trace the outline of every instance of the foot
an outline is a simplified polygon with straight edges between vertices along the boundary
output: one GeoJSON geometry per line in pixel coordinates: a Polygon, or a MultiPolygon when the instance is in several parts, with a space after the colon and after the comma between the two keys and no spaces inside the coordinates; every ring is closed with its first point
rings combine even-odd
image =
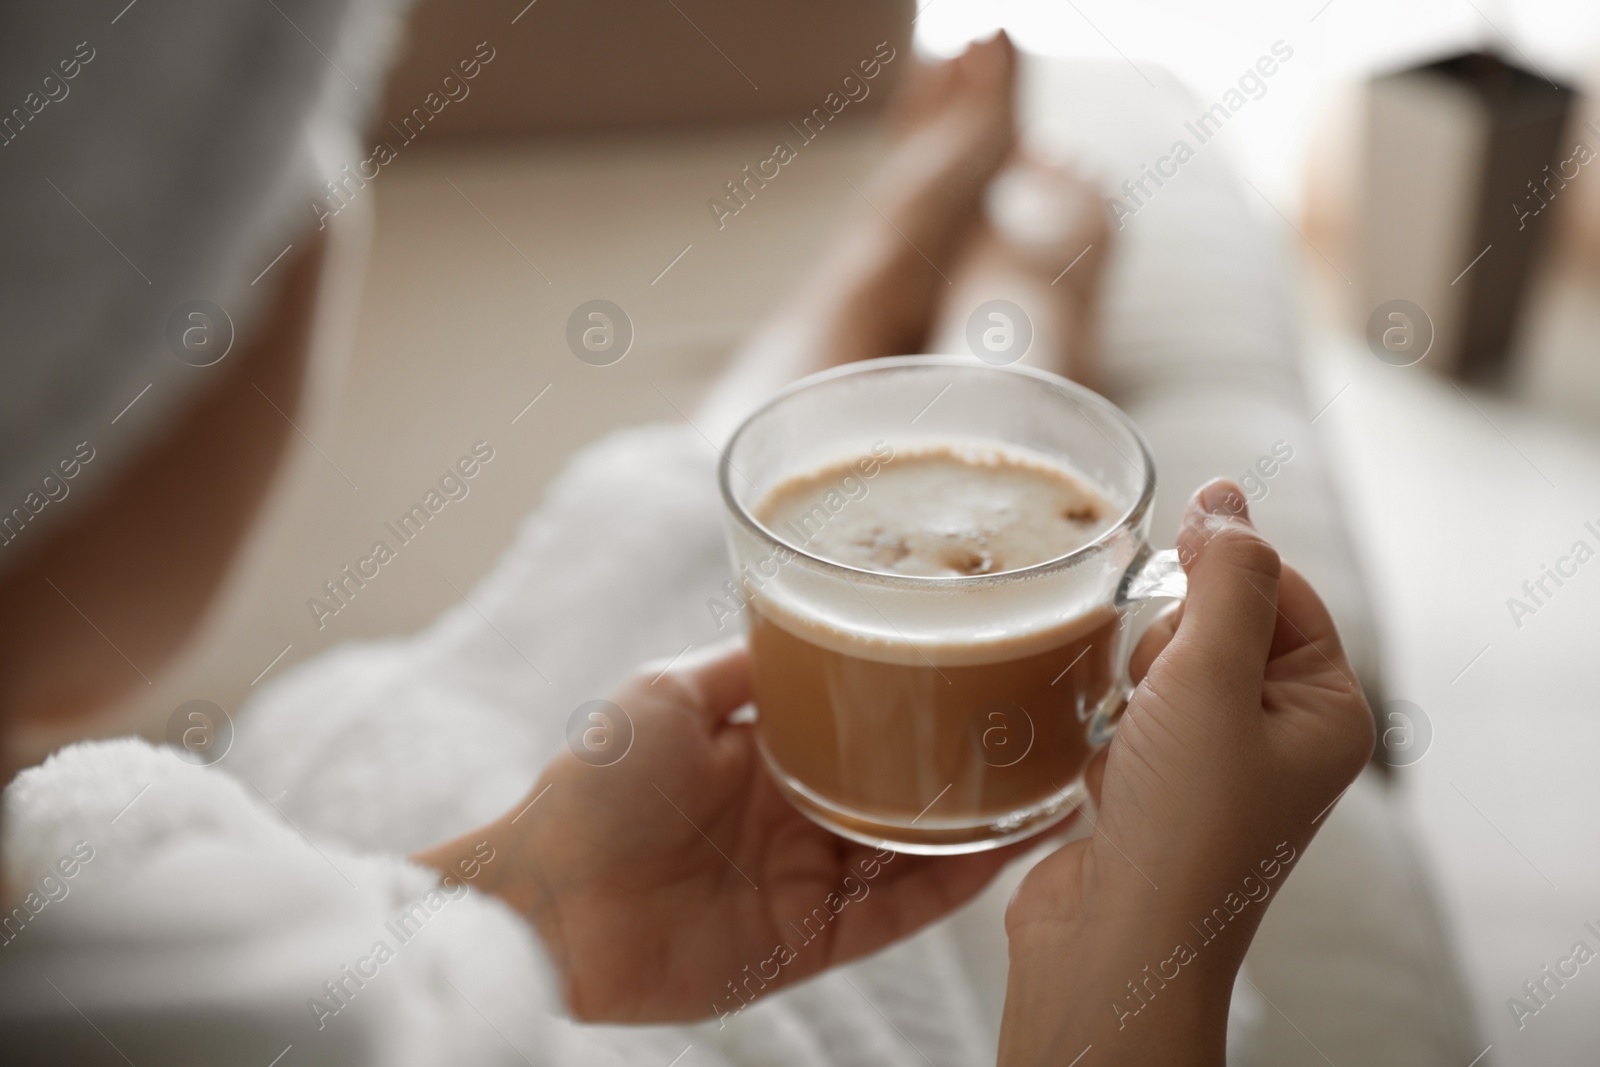
{"type": "Polygon", "coordinates": [[[941,303],[935,349],[942,352],[969,353],[968,324],[979,305],[994,299],[1006,299],[1021,308],[1031,326],[1032,340],[1021,362],[1066,376],[1097,389],[1098,308],[1102,277],[1112,238],[1101,192],[1070,167],[1020,155],[989,187],[983,220],[975,227],[941,303]]]}
{"type": "Polygon", "coordinates": [[[925,351],[936,307],[950,285],[958,256],[981,219],[986,188],[1014,148],[1016,133],[1015,105],[1016,53],[1003,31],[988,41],[972,45],[958,58],[918,69],[903,90],[891,119],[896,145],[871,179],[850,195],[860,200],[841,254],[857,268],[840,323],[847,335],[831,353],[831,363],[925,351]]]}
{"type": "Polygon", "coordinates": [[[854,360],[924,351],[940,296],[949,288],[954,265],[981,218],[985,188],[1014,147],[1016,52],[1003,31],[988,41],[972,44],[961,56],[918,70],[905,85],[891,121],[893,142],[887,158],[868,179],[840,191],[852,203],[845,230],[789,304],[741,353],[702,409],[700,424],[715,438],[755,404],[798,377],[854,360]]]}

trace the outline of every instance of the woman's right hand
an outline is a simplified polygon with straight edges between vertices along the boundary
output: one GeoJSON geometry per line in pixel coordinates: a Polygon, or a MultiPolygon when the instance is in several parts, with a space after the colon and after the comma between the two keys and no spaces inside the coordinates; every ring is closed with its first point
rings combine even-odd
{"type": "Polygon", "coordinates": [[[1037,865],[1022,882],[1007,911],[1011,966],[1000,1046],[1000,1064],[1067,1064],[1093,1044],[1095,1063],[1223,1064],[1231,985],[1266,907],[1331,806],[1364,766],[1373,748],[1373,720],[1327,610],[1311,588],[1251,526],[1243,493],[1232,483],[1214,480],[1192,497],[1177,544],[1191,588],[1185,605],[1147,631],[1134,657],[1134,675],[1142,678],[1114,738],[1088,774],[1100,810],[1094,836],[1067,845],[1037,865]]]}

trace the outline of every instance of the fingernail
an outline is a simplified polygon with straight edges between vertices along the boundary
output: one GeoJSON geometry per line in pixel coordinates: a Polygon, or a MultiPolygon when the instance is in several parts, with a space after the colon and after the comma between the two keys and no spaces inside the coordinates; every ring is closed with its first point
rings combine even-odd
{"type": "Polygon", "coordinates": [[[1243,493],[1236,484],[1225,479],[1215,479],[1200,489],[1197,498],[1200,508],[1208,514],[1238,518],[1248,522],[1249,518],[1248,504],[1243,493]]]}

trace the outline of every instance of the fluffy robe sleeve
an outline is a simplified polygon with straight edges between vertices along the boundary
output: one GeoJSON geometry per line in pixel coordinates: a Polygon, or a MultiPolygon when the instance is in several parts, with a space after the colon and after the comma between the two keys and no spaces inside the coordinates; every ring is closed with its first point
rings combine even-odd
{"type": "Polygon", "coordinates": [[[75,745],[19,777],[6,794],[6,866],[20,901],[6,919],[0,958],[0,1001],[9,1063],[118,1061],[117,1050],[136,1061],[268,1063],[291,1047],[283,1062],[424,1065],[454,1062],[560,1065],[616,1062],[601,1031],[575,1026],[563,1018],[558,984],[529,928],[496,898],[477,892],[467,878],[446,880],[397,856],[370,853],[302,834],[267,798],[227,775],[186,763],[172,750],[128,739],[75,745]]]}

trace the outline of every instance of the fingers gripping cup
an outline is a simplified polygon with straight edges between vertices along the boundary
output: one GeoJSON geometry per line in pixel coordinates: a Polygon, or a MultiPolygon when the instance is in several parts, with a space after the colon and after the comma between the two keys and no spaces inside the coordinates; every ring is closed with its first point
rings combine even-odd
{"type": "Polygon", "coordinates": [[[801,811],[830,830],[860,842],[915,853],[958,853],[992,848],[1043,830],[1068,815],[1081,793],[1083,772],[1096,748],[1107,743],[1129,695],[1130,615],[1147,600],[1184,596],[1184,576],[1174,552],[1153,552],[1145,539],[1156,480],[1148,448],[1134,424],[1108,401],[1064,379],[1028,368],[984,366],[962,358],[921,356],[859,362],[799,382],[749,418],[730,440],[719,471],[736,591],[747,614],[760,748],[778,784],[801,811]]]}

